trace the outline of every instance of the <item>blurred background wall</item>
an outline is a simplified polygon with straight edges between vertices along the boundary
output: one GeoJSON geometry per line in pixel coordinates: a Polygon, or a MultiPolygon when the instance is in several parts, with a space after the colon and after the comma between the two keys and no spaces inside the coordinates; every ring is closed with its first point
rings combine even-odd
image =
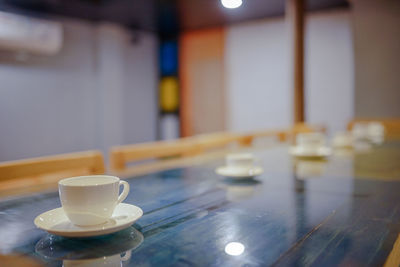
{"type": "Polygon", "coordinates": [[[54,56],[15,55],[14,53],[1,53],[0,58],[1,62],[0,67],[0,161],[91,149],[103,149],[105,153],[111,145],[123,144],[156,140],[156,119],[157,109],[156,100],[157,72],[157,37],[153,33],[141,32],[132,40],[132,34],[120,26],[112,24],[94,24],[79,20],[61,19],[64,30],[64,41],[62,51],[54,56]]]}
{"type": "MultiPolygon", "coordinates": [[[[292,56],[289,25],[283,16],[284,0],[274,6],[283,9],[271,17],[224,24],[223,16],[227,16],[227,21],[241,15],[240,10],[236,13],[217,9],[210,13],[210,23],[204,21],[203,27],[188,24],[180,31],[161,35],[151,27],[141,30],[134,26],[122,26],[123,21],[113,23],[48,16],[46,20],[55,20],[62,24],[64,35],[62,50],[58,54],[50,56],[38,56],[4,51],[0,51],[0,161],[91,149],[101,149],[106,155],[111,146],[149,141],[162,137],[160,129],[159,83],[165,75],[160,70],[159,50],[163,41],[178,44],[173,57],[179,57],[178,71],[171,74],[175,80],[174,97],[178,107],[168,116],[175,120],[171,131],[177,136],[179,124],[183,136],[220,131],[246,131],[290,126],[293,120],[292,81],[292,56]],[[212,18],[220,24],[212,25],[212,18]]],[[[305,109],[307,122],[326,125],[331,133],[345,129],[346,123],[354,117],[400,117],[400,76],[397,72],[400,68],[400,2],[396,0],[353,0],[348,4],[339,7],[307,12],[305,32],[305,109]]],[[[145,17],[144,22],[157,23],[151,2],[139,1],[127,11],[120,2],[115,3],[125,17],[115,16],[114,19],[134,19],[133,13],[145,17]]],[[[194,14],[197,22],[204,20],[197,9],[222,8],[217,1],[198,2],[196,6],[184,1],[180,3],[194,14]]],[[[80,5],[87,5],[94,9],[98,6],[101,15],[107,7],[82,1],[80,5]]],[[[169,28],[170,23],[160,25],[169,28]]],[[[183,16],[183,25],[188,18],[183,16]]]]}
{"type": "Polygon", "coordinates": [[[350,10],[338,10],[329,12],[318,12],[307,17],[306,24],[305,53],[305,91],[306,89],[305,101],[306,120],[310,123],[326,125],[331,134],[336,132],[345,130],[348,122],[354,117],[354,60],[352,23],[350,10]]]}
{"type": "MultiPolygon", "coordinates": [[[[214,119],[219,118],[219,130],[244,131],[271,128],[288,127],[292,122],[292,106],[291,57],[288,26],[284,18],[274,18],[232,25],[225,28],[224,41],[224,54],[209,55],[206,59],[194,58],[188,59],[192,65],[197,65],[187,75],[191,77],[199,77],[199,79],[190,78],[190,84],[183,86],[197,92],[201,92],[202,96],[193,96],[193,100],[209,112],[197,112],[193,110],[193,125],[194,133],[202,133],[197,126],[206,124],[215,113],[214,119]],[[211,62],[220,66],[223,61],[224,70],[218,79],[214,76],[219,74],[218,69],[212,68],[211,62]],[[220,95],[225,95],[225,103],[217,105],[214,99],[221,99],[220,95]],[[226,110],[218,112],[218,107],[226,110]],[[221,114],[225,117],[220,118],[221,114]]],[[[351,12],[347,9],[343,10],[339,9],[326,12],[318,12],[309,14],[306,19],[306,35],[305,40],[306,54],[305,64],[306,118],[309,123],[325,124],[330,131],[344,130],[347,123],[354,115],[353,46],[351,12]]],[[[204,30],[202,39],[212,43],[209,39],[218,41],[220,37],[215,37],[213,32],[208,35],[204,30]]],[[[196,46],[189,43],[182,43],[183,49],[187,46],[196,51],[196,46]]],[[[186,33],[187,39],[193,33],[186,33]]]]}
{"type": "Polygon", "coordinates": [[[358,117],[375,117],[379,118],[388,117],[400,117],[400,77],[399,73],[400,67],[400,1],[396,0],[353,0],[354,43],[355,59],[355,115],[358,117]]]}
{"type": "Polygon", "coordinates": [[[227,93],[227,113],[228,129],[235,131],[244,131],[252,129],[260,129],[270,127],[287,127],[291,122],[291,97],[289,75],[289,63],[290,51],[284,18],[276,18],[229,26],[226,33],[226,50],[225,57],[227,93]]]}

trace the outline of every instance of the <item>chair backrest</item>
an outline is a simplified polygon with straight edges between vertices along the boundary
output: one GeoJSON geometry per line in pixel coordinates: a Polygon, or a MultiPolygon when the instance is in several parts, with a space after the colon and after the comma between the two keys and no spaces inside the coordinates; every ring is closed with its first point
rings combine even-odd
{"type": "Polygon", "coordinates": [[[110,153],[111,168],[118,171],[125,169],[128,163],[131,162],[153,159],[169,157],[180,157],[182,156],[196,154],[199,149],[196,144],[192,142],[190,138],[182,138],[180,139],[164,141],[159,141],[144,143],[112,147],[110,153]]]}
{"type": "Polygon", "coordinates": [[[272,129],[255,131],[242,134],[239,140],[240,144],[245,145],[251,145],[255,139],[269,137],[273,137],[277,138],[281,142],[287,141],[289,137],[294,137],[297,133],[318,132],[326,132],[326,127],[319,125],[311,125],[304,123],[298,123],[289,128],[283,129],[272,129]]]}
{"type": "Polygon", "coordinates": [[[326,132],[326,127],[322,125],[309,124],[305,123],[297,123],[293,125],[293,126],[290,130],[296,134],[298,133],[317,132],[326,132]]]}
{"type": "Polygon", "coordinates": [[[224,147],[231,143],[243,144],[243,136],[231,133],[223,132],[219,132],[217,133],[205,134],[172,140],[164,141],[159,141],[112,147],[110,153],[111,169],[115,171],[120,171],[125,169],[128,163],[152,159],[160,159],[174,157],[178,157],[191,156],[206,152],[215,149],[219,149],[224,147]]]}
{"type": "Polygon", "coordinates": [[[364,124],[375,122],[379,123],[383,125],[385,129],[385,135],[389,137],[400,138],[400,118],[387,118],[385,119],[354,119],[348,123],[347,127],[349,131],[352,130],[353,126],[357,124],[364,124]]]}
{"type": "Polygon", "coordinates": [[[22,178],[35,178],[43,176],[50,176],[57,174],[57,178],[61,179],[70,176],[97,174],[103,174],[105,171],[103,156],[100,151],[84,151],[86,152],[81,152],[41,157],[21,160],[2,162],[0,164],[0,182],[11,181],[22,178]]]}
{"type": "Polygon", "coordinates": [[[190,137],[191,143],[196,144],[198,148],[201,152],[204,152],[215,149],[223,148],[230,144],[236,143],[240,144],[244,144],[244,135],[232,133],[230,132],[214,132],[216,133],[203,134],[190,137]]]}
{"type": "MultiPolygon", "coordinates": [[[[237,144],[241,146],[250,146],[252,143],[254,138],[268,136],[277,136],[281,141],[285,140],[292,131],[300,132],[305,131],[304,126],[300,129],[273,130],[250,133],[239,134],[228,132],[219,132],[207,134],[203,134],[174,140],[163,141],[159,141],[112,147],[110,152],[111,170],[119,172],[126,169],[128,163],[131,163],[145,160],[175,157],[191,156],[217,149],[223,148],[231,144],[237,144]]],[[[311,127],[309,131],[314,131],[311,127]]]]}

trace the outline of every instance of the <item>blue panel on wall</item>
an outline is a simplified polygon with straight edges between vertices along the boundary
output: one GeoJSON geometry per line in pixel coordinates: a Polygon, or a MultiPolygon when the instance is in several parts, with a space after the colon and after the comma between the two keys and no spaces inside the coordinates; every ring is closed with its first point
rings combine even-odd
{"type": "Polygon", "coordinates": [[[178,46],[176,41],[166,41],[168,42],[163,42],[160,47],[160,67],[161,75],[172,75],[177,74],[178,68],[178,61],[177,46],[178,46]]]}

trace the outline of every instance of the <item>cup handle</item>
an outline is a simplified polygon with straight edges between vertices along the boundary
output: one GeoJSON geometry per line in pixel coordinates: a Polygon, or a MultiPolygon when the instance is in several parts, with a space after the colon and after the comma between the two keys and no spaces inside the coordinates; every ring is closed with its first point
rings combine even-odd
{"type": "Polygon", "coordinates": [[[129,192],[130,188],[129,183],[126,182],[121,180],[119,183],[119,186],[123,185],[123,191],[119,196],[117,202],[117,204],[121,203],[127,196],[129,192]]]}
{"type": "Polygon", "coordinates": [[[122,261],[126,261],[130,259],[131,257],[131,250],[127,251],[126,251],[124,256],[123,257],[121,253],[121,259],[122,261]]]}

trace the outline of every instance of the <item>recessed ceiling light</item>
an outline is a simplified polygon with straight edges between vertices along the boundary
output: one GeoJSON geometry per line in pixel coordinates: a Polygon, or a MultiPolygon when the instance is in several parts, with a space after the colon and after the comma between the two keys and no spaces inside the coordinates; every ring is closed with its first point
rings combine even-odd
{"type": "Polygon", "coordinates": [[[221,0],[222,5],[226,8],[227,8],[231,9],[240,7],[242,4],[242,0],[221,0]]]}

